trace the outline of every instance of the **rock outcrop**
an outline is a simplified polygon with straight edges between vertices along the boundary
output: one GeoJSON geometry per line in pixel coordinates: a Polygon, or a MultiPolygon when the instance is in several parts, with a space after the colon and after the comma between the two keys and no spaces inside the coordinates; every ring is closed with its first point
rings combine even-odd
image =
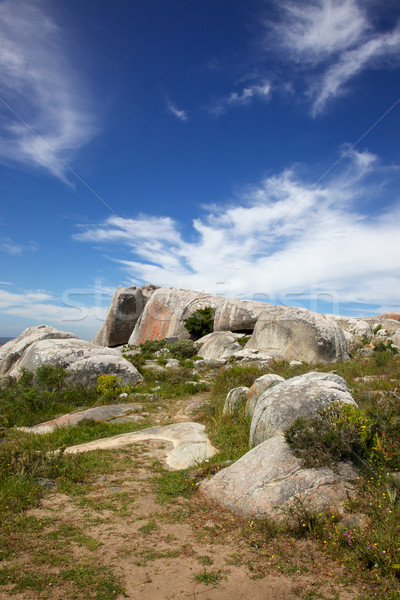
{"type": "Polygon", "coordinates": [[[0,377],[8,376],[15,366],[19,361],[29,347],[36,341],[50,339],[71,339],[78,340],[77,336],[72,333],[58,330],[51,326],[44,325],[37,326],[25,329],[19,336],[5,344],[0,349],[0,377]]]}
{"type": "Polygon", "coordinates": [[[304,309],[288,307],[279,309],[274,313],[266,310],[259,316],[252,335],[245,348],[261,350],[280,360],[302,360],[310,363],[319,362],[329,363],[335,361],[348,359],[346,340],[342,329],[332,320],[328,319],[322,315],[304,309]]]}
{"type": "Polygon", "coordinates": [[[142,377],[131,363],[122,357],[118,350],[100,347],[79,339],[75,336],[67,332],[62,332],[47,326],[39,326],[25,330],[17,339],[1,347],[0,366],[0,372],[3,377],[18,379],[21,375],[21,367],[33,372],[43,365],[60,365],[69,371],[68,381],[73,384],[96,385],[98,375],[113,374],[120,378],[122,383],[133,385],[141,381],[142,377]]]}
{"type": "Polygon", "coordinates": [[[214,331],[226,331],[248,333],[252,333],[258,318],[262,312],[269,311],[273,313],[279,311],[279,307],[269,305],[263,302],[245,300],[230,298],[223,301],[216,309],[214,321],[214,331]]]}
{"type": "Polygon", "coordinates": [[[150,297],[158,287],[151,284],[146,284],[140,288],[134,286],[126,287],[119,286],[116,291],[111,301],[105,322],[92,340],[93,344],[110,347],[122,345],[127,343],[132,332],[150,297]]]}
{"type": "Polygon", "coordinates": [[[214,308],[220,305],[225,300],[221,297],[209,294],[205,294],[190,290],[171,288],[173,287],[162,287],[155,291],[147,303],[129,339],[129,344],[138,345],[148,340],[170,338],[187,339],[191,337],[184,326],[184,320],[191,316],[196,310],[210,306],[214,308]]]}
{"type": "Polygon", "coordinates": [[[328,509],[340,510],[343,501],[347,500],[353,489],[351,481],[356,479],[357,473],[353,467],[346,463],[339,464],[335,472],[328,468],[303,469],[300,460],[295,457],[282,434],[277,434],[250,451],[232,465],[220,471],[208,481],[202,484],[200,488],[205,495],[225,507],[247,518],[288,520],[287,510],[300,500],[305,506],[311,505],[314,510],[320,511],[328,509]]]}
{"type": "Polygon", "coordinates": [[[298,417],[313,418],[323,409],[329,407],[333,402],[356,405],[344,379],[333,373],[310,372],[304,375],[298,376],[277,384],[262,394],[255,405],[250,430],[250,446],[254,447],[288,428],[298,417]]]}

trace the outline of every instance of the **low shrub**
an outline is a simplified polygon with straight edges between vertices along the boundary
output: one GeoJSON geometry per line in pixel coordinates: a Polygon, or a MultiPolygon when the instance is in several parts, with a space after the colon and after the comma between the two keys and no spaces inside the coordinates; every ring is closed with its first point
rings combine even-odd
{"type": "Polygon", "coordinates": [[[196,344],[191,340],[186,339],[182,339],[177,341],[168,347],[169,352],[170,356],[174,358],[179,360],[183,360],[188,359],[196,355],[198,348],[196,344]]]}
{"type": "Polygon", "coordinates": [[[166,342],[163,338],[163,340],[148,340],[142,344],[140,346],[140,351],[142,355],[150,354],[151,355],[160,350],[166,346],[166,342]]]}

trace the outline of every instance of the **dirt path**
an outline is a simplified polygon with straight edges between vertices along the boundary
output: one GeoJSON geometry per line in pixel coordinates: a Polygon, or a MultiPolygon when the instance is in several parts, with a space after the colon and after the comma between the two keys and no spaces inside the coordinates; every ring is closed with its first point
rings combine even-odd
{"type": "MultiPolygon", "coordinates": [[[[78,561],[109,567],[119,577],[124,589],[117,599],[144,600],[296,600],[353,600],[359,591],[348,585],[343,569],[328,559],[315,542],[304,540],[276,539],[266,542],[255,530],[254,525],[205,500],[199,493],[188,499],[180,497],[169,503],[159,503],[155,490],[154,477],[163,473],[166,444],[158,441],[147,441],[113,452],[113,468],[98,472],[92,482],[78,493],[64,494],[56,492],[46,496],[40,507],[30,512],[30,516],[43,523],[41,534],[43,547],[23,558],[25,568],[38,562],[37,556],[46,552],[55,557],[61,550],[52,540],[57,540],[57,532],[71,532],[67,548],[78,561]]],[[[17,600],[84,598],[69,591],[67,582],[63,588],[55,586],[52,590],[27,590],[20,594],[0,596],[17,600]]],[[[182,421],[191,417],[191,410],[208,396],[203,394],[177,403],[174,414],[159,414],[160,419],[182,421]]],[[[54,559],[53,569],[61,568],[54,559]]]]}

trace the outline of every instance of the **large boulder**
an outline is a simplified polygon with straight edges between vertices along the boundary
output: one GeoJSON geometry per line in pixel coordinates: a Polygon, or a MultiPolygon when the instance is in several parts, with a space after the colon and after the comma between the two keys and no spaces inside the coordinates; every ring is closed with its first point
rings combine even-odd
{"type": "Polygon", "coordinates": [[[257,349],[266,352],[278,360],[298,360],[311,363],[316,362],[330,363],[335,361],[348,359],[346,340],[342,329],[332,320],[320,314],[298,308],[289,307],[281,308],[275,312],[267,311],[260,314],[251,337],[245,347],[251,349],[257,349]]]}
{"type": "Polygon", "coordinates": [[[140,288],[134,286],[126,287],[119,286],[116,291],[111,301],[105,322],[92,340],[92,344],[111,347],[126,344],[147,302],[157,288],[158,287],[151,284],[146,284],[140,288]]]}
{"type": "Polygon", "coordinates": [[[200,347],[197,354],[206,360],[210,360],[222,358],[228,358],[233,355],[242,348],[237,339],[237,335],[230,332],[221,331],[219,332],[213,332],[204,336],[197,341],[200,347]]]}
{"type": "Polygon", "coordinates": [[[0,349],[0,377],[6,377],[10,373],[29,347],[36,341],[50,339],[78,339],[76,335],[72,333],[58,330],[51,326],[44,325],[37,326],[25,329],[19,336],[3,345],[0,349]]]}
{"type": "Polygon", "coordinates": [[[349,482],[356,479],[358,473],[347,463],[340,463],[334,471],[329,468],[302,469],[300,460],[295,457],[282,434],[277,434],[250,451],[232,465],[220,471],[208,481],[202,484],[200,488],[205,495],[225,507],[247,518],[288,520],[288,509],[299,501],[317,511],[328,510],[340,510],[354,487],[349,482]]]}
{"type": "Polygon", "coordinates": [[[304,375],[298,376],[277,384],[262,394],[255,406],[250,429],[250,447],[257,446],[277,433],[285,430],[299,417],[310,419],[314,417],[323,409],[327,408],[333,403],[351,404],[356,405],[344,379],[333,373],[310,372],[304,375]]]}
{"type": "Polygon", "coordinates": [[[147,303],[129,339],[129,343],[135,345],[141,344],[148,340],[152,340],[168,338],[188,339],[190,336],[184,325],[184,320],[191,316],[197,310],[202,308],[211,307],[215,308],[225,300],[221,297],[209,294],[201,293],[195,291],[168,287],[162,287],[155,291],[147,303]]]}
{"type": "Polygon", "coordinates": [[[279,307],[270,306],[263,302],[236,299],[232,298],[227,298],[216,309],[214,321],[214,331],[226,331],[248,333],[252,333],[258,318],[261,313],[267,310],[274,313],[279,311],[279,307]]]}
{"type": "Polygon", "coordinates": [[[247,415],[252,415],[258,400],[264,392],[276,385],[285,381],[284,378],[276,374],[270,373],[262,376],[256,379],[248,391],[246,404],[245,411],[247,415]]]}
{"type": "Polygon", "coordinates": [[[241,413],[242,409],[245,405],[247,400],[247,395],[250,388],[243,386],[234,388],[229,391],[226,398],[223,409],[223,415],[237,416],[241,413]]]}
{"type": "Polygon", "coordinates": [[[9,371],[7,375],[13,379],[18,379],[21,375],[21,367],[33,372],[43,365],[59,365],[68,370],[69,374],[68,381],[73,384],[96,385],[98,375],[111,374],[117,376],[124,385],[135,385],[141,381],[142,377],[131,363],[122,357],[120,351],[100,347],[79,339],[43,339],[32,343],[9,371]]]}

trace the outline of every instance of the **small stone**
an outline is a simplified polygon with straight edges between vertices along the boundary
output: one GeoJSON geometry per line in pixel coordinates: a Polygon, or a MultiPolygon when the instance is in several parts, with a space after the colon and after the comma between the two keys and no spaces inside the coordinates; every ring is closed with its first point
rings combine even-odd
{"type": "Polygon", "coordinates": [[[54,489],[57,487],[57,483],[55,480],[46,478],[38,478],[37,480],[37,484],[41,486],[42,488],[50,490],[54,489]]]}
{"type": "Polygon", "coordinates": [[[217,525],[214,521],[210,520],[208,520],[204,525],[203,527],[206,529],[214,529],[218,526],[217,525]]]}

